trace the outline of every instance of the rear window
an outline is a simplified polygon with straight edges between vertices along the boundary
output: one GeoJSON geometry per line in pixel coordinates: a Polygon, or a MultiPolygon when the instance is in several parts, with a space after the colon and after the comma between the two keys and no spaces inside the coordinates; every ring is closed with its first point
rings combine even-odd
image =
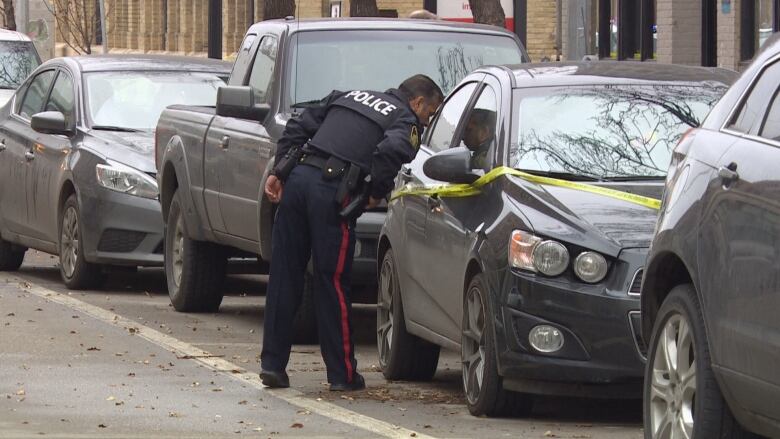
{"type": "Polygon", "coordinates": [[[31,42],[22,42],[0,41],[0,76],[0,89],[16,89],[30,74],[40,63],[37,52],[31,42]]]}
{"type": "Polygon", "coordinates": [[[294,84],[287,89],[288,105],[321,99],[334,90],[346,90],[361,89],[381,91],[398,86],[402,81],[415,74],[424,74],[432,78],[446,94],[470,72],[483,65],[520,64],[525,60],[517,41],[508,36],[476,34],[456,32],[354,30],[356,31],[319,31],[301,32],[295,36],[291,44],[290,68],[287,83],[294,84]]]}

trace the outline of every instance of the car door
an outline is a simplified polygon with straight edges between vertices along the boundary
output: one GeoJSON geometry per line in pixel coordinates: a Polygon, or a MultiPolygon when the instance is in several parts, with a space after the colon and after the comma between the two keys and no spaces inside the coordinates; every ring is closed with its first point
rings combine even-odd
{"type": "Polygon", "coordinates": [[[29,222],[28,189],[28,177],[30,173],[32,150],[35,140],[39,136],[30,127],[30,118],[35,114],[41,111],[56,73],[54,69],[40,71],[17,95],[15,106],[11,113],[0,125],[0,144],[6,145],[0,156],[6,171],[2,176],[3,182],[0,192],[2,196],[0,203],[4,222],[10,231],[27,236],[34,236],[38,234],[29,222]]]}
{"type": "Polygon", "coordinates": [[[709,329],[713,362],[728,390],[747,409],[776,420],[780,419],[780,406],[766,402],[780,400],[780,378],[776,366],[780,360],[780,323],[776,315],[780,305],[780,178],[777,165],[780,161],[780,61],[762,71],[741,105],[720,135],[736,139],[708,144],[708,148],[725,148],[713,164],[707,191],[703,199],[699,241],[700,281],[709,329]]]}
{"type": "MultiPolygon", "coordinates": [[[[479,227],[479,219],[488,210],[487,200],[490,196],[485,193],[469,197],[435,198],[429,199],[429,209],[427,209],[425,243],[428,258],[438,262],[428,267],[428,283],[426,287],[446,319],[441,322],[441,334],[459,344],[461,336],[464,278],[470,255],[470,249],[476,239],[475,228],[479,227]]],[[[472,150],[472,167],[478,172],[487,172],[493,167],[496,148],[498,111],[500,107],[500,95],[498,81],[488,75],[479,88],[476,99],[465,109],[460,128],[456,132],[455,140],[450,147],[466,146],[472,150]],[[489,133],[489,137],[478,141],[470,139],[469,130],[489,133]],[[476,124],[478,117],[489,113],[493,118],[483,118],[476,124]]]]}
{"type": "MultiPolygon", "coordinates": [[[[226,228],[220,203],[220,193],[224,185],[222,180],[228,177],[229,170],[226,166],[228,161],[227,157],[231,139],[229,130],[232,119],[215,115],[208,129],[204,145],[204,199],[208,218],[212,229],[217,232],[226,233],[226,228]],[[223,148],[223,138],[227,142],[223,148]]],[[[229,85],[245,85],[243,79],[237,83],[233,83],[239,75],[235,72],[243,71],[251,65],[253,55],[259,42],[256,34],[248,34],[242,43],[241,48],[235,62],[229,85]]]]}
{"type": "MultiPolygon", "coordinates": [[[[258,211],[258,203],[262,193],[263,175],[273,150],[273,142],[262,121],[228,118],[224,125],[224,135],[219,141],[221,147],[224,151],[223,160],[218,166],[221,173],[220,208],[227,233],[243,239],[259,242],[258,211]]],[[[255,104],[267,104],[271,102],[272,79],[274,74],[278,49],[278,38],[273,35],[264,35],[258,45],[247,84],[250,86],[255,96],[255,104]]]]}
{"type": "MultiPolygon", "coordinates": [[[[439,334],[443,334],[447,325],[442,325],[446,320],[446,312],[435,302],[431,291],[434,283],[431,277],[431,270],[434,265],[431,258],[433,249],[429,248],[426,229],[427,213],[434,199],[426,195],[410,195],[400,199],[405,234],[404,241],[400,246],[399,273],[407,318],[439,334]]],[[[427,177],[423,172],[423,163],[431,155],[450,147],[466,107],[472,99],[481,76],[465,83],[451,94],[442,107],[429,133],[425,135],[425,143],[421,147],[414,161],[402,168],[401,177],[413,185],[421,185],[442,184],[427,177]]]]}
{"type": "MultiPolygon", "coordinates": [[[[38,133],[30,151],[29,164],[29,174],[27,178],[29,221],[35,232],[35,237],[48,242],[57,243],[59,230],[58,207],[59,184],[63,173],[66,167],[65,163],[71,148],[71,140],[64,135],[42,134],[38,133]]],[[[72,75],[64,70],[59,70],[43,109],[45,111],[57,111],[63,114],[69,126],[75,128],[77,123],[76,102],[76,95],[72,75]]]]}

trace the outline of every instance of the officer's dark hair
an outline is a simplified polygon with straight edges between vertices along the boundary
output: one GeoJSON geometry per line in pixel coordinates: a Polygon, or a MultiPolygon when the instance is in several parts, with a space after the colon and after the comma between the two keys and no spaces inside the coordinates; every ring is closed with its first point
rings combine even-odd
{"type": "Polygon", "coordinates": [[[427,102],[442,102],[444,98],[444,94],[440,88],[430,77],[421,74],[417,74],[403,81],[398,89],[411,99],[423,96],[427,102]]]}

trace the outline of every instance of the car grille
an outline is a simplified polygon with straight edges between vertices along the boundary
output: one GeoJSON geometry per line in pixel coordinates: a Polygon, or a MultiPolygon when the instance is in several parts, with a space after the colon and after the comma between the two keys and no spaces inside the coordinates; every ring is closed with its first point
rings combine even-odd
{"type": "Polygon", "coordinates": [[[628,294],[638,296],[641,292],[641,288],[643,273],[643,269],[639,269],[635,274],[630,287],[628,294]]]}
{"type": "Polygon", "coordinates": [[[141,232],[113,229],[107,229],[103,234],[98,245],[98,251],[125,253],[134,251],[139,245],[146,235],[145,233],[141,232]]]}

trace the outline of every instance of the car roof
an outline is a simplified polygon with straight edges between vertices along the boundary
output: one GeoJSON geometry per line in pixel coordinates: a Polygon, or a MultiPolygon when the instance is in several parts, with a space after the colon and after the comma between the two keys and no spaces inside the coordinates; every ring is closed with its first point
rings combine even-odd
{"type": "Polygon", "coordinates": [[[514,34],[500,27],[478,24],[457,22],[445,20],[406,19],[390,18],[322,18],[306,19],[288,18],[284,19],[270,20],[257,23],[250,27],[249,32],[257,32],[259,28],[267,26],[277,26],[281,28],[288,28],[301,31],[324,30],[401,30],[442,31],[515,36],[514,34]]]}
{"type": "Polygon", "coordinates": [[[111,54],[107,55],[99,55],[79,56],[60,58],[54,60],[76,65],[78,69],[84,72],[115,71],[149,70],[162,71],[202,71],[220,73],[229,73],[232,67],[232,62],[213,59],[197,57],[162,55],[116,55],[111,54]]]}
{"type": "Polygon", "coordinates": [[[26,35],[20,32],[10,30],[6,29],[0,29],[0,41],[31,41],[31,39],[26,35]]]}
{"type": "MultiPolygon", "coordinates": [[[[609,84],[614,85],[621,84],[660,83],[692,83],[713,82],[729,85],[737,78],[738,73],[731,70],[720,68],[674,65],[651,62],[619,61],[583,61],[581,62],[533,63],[502,67],[491,67],[494,69],[510,69],[516,87],[528,87],[585,84],[609,84]]],[[[490,71],[490,67],[481,70],[490,71]]]]}

